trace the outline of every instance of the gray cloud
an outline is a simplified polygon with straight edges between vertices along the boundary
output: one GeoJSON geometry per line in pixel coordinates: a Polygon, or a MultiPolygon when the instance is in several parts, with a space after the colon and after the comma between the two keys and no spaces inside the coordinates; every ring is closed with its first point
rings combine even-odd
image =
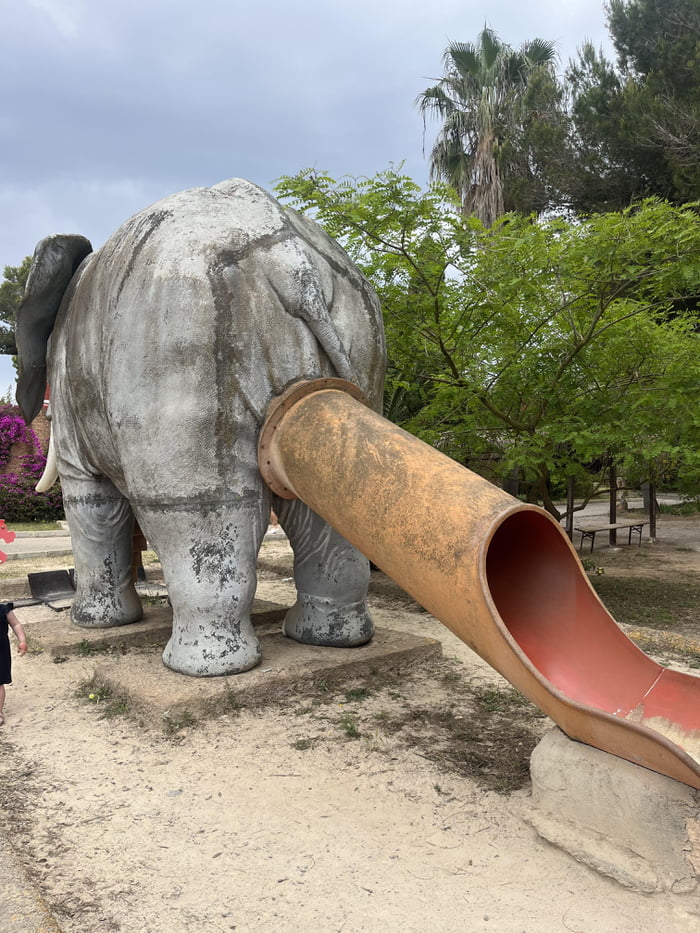
{"type": "Polygon", "coordinates": [[[131,213],[173,191],[240,175],[269,187],[278,176],[312,165],[335,176],[372,174],[398,162],[421,184],[427,180],[422,123],[413,103],[417,93],[440,75],[442,50],[450,39],[473,39],[487,20],[503,40],[515,45],[537,35],[558,41],[565,61],[587,36],[599,44],[606,39],[602,1],[539,2],[525,7],[519,0],[493,0],[489,4],[436,0],[430,4],[408,0],[298,0],[294,3],[229,0],[99,0],[5,0],[0,8],[0,265],[19,263],[44,234],[68,230],[88,235],[97,247],[131,213]]]}

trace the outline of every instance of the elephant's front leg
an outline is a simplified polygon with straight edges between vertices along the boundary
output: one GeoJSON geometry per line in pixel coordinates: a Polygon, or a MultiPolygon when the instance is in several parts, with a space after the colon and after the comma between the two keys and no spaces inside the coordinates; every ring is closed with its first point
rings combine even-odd
{"type": "Polygon", "coordinates": [[[64,506],[71,533],[72,547],[76,571],[76,596],[73,601],[71,613],[73,621],[79,625],[89,627],[107,627],[128,624],[139,620],[143,614],[142,604],[134,587],[132,576],[132,539],[134,519],[130,505],[109,480],[103,477],[64,480],[63,489],[64,506]]]}
{"type": "Polygon", "coordinates": [[[285,635],[305,644],[339,647],[351,647],[363,644],[370,640],[374,632],[374,626],[366,605],[366,599],[370,575],[369,562],[336,531],[303,503],[275,498],[276,512],[294,550],[294,573],[298,599],[286,616],[283,629],[285,635]]]}
{"type": "Polygon", "coordinates": [[[167,504],[158,510],[139,508],[139,522],[160,556],[173,612],[172,634],[163,653],[164,664],[173,670],[194,676],[213,676],[243,672],[255,666],[261,660],[261,650],[251,622],[251,610],[256,588],[256,557],[266,528],[269,511],[269,496],[257,489],[245,491],[236,501],[213,504],[167,504]]]}

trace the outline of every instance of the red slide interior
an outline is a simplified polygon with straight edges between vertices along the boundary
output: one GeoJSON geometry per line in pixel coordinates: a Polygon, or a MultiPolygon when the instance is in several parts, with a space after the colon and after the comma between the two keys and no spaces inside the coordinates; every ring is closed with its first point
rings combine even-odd
{"type": "Polygon", "coordinates": [[[488,586],[502,620],[527,657],[548,681],[573,701],[623,717],[643,703],[644,717],[664,716],[685,731],[700,729],[700,679],[670,671],[651,660],[628,639],[596,597],[563,536],[545,516],[532,511],[513,513],[500,525],[489,545],[486,560],[488,586]]]}

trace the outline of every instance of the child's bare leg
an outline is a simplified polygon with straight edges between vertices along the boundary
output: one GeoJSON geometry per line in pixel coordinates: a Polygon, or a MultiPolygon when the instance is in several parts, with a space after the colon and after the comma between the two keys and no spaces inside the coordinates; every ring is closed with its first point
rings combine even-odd
{"type": "Polygon", "coordinates": [[[0,684],[0,725],[2,725],[4,704],[5,700],[5,696],[6,694],[4,685],[0,684]]]}

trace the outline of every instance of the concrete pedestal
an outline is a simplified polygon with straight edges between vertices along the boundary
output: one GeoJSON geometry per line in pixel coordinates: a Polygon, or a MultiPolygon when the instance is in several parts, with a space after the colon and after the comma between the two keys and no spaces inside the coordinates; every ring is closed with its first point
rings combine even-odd
{"type": "Polygon", "coordinates": [[[532,797],[525,818],[541,836],[594,869],[637,891],[648,893],[668,891],[678,894],[690,894],[700,889],[700,791],[584,744],[571,740],[556,727],[543,738],[531,756],[532,797]]]}

